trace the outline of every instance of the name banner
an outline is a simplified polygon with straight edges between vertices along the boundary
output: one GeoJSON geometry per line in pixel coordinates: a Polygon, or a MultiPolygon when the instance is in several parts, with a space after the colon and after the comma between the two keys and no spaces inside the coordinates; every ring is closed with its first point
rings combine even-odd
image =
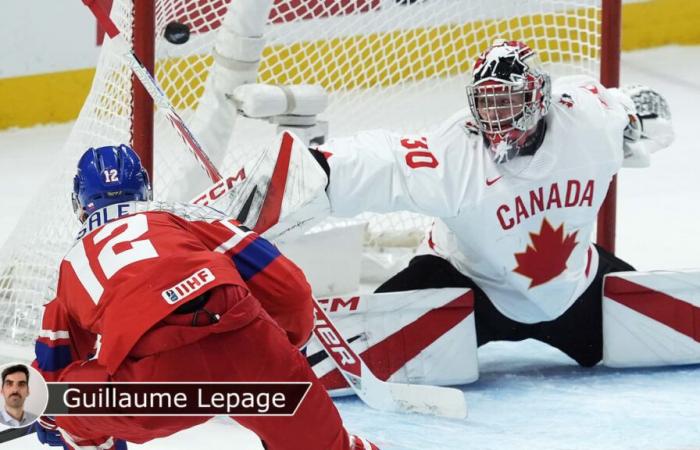
{"type": "Polygon", "coordinates": [[[266,415],[271,416],[293,416],[309,390],[311,382],[284,382],[237,383],[193,382],[184,383],[158,382],[128,383],[112,382],[114,383],[48,383],[49,399],[45,415],[54,416],[68,415],[117,416],[213,416],[217,415],[240,416],[266,415]]]}

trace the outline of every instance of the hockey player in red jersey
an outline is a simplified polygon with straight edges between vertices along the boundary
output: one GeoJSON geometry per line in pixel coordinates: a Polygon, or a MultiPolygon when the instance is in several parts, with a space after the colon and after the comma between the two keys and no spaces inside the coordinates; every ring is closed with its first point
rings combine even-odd
{"type": "MultiPolygon", "coordinates": [[[[205,382],[309,381],[313,384],[293,417],[236,417],[237,421],[257,434],[270,450],[297,449],[342,450],[377,449],[371,443],[345,432],[339,414],[298,349],[309,338],[313,324],[311,290],[302,272],[269,242],[212,208],[150,201],[151,193],[147,175],[133,149],[124,146],[91,148],[80,159],[74,183],[73,206],[83,225],[71,250],[61,262],[56,298],[46,305],[34,364],[49,381],[190,381],[205,382]]],[[[42,442],[76,448],[125,448],[125,441],[141,443],[206,422],[211,417],[94,417],[64,416],[42,419],[38,433],[42,442]]]]}
{"type": "Polygon", "coordinates": [[[645,165],[651,152],[670,145],[673,137],[668,106],[659,94],[648,88],[607,89],[588,76],[565,76],[552,83],[548,74],[537,65],[535,51],[520,41],[498,41],[481,54],[473,68],[473,79],[467,88],[469,106],[436,129],[413,136],[381,130],[363,132],[351,137],[332,139],[312,153],[329,174],[327,192],[332,216],[353,216],[365,211],[384,212],[407,210],[437,217],[419,251],[406,268],[379,287],[378,292],[447,287],[468,287],[474,289],[477,345],[498,340],[514,341],[534,338],[558,348],[585,367],[597,364],[602,358],[601,286],[604,274],[633,268],[591,242],[593,227],[611,178],[624,165],[645,165]]]}

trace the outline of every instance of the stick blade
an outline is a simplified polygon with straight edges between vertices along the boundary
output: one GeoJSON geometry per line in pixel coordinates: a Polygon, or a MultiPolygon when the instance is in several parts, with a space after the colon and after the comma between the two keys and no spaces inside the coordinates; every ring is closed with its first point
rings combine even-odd
{"type": "Polygon", "coordinates": [[[356,392],[368,406],[378,410],[407,413],[414,413],[459,419],[467,418],[467,407],[464,394],[460,389],[436,386],[385,382],[366,374],[362,381],[362,388],[356,392]]]}
{"type": "Polygon", "coordinates": [[[409,384],[389,383],[389,387],[396,406],[401,412],[410,412],[459,419],[463,419],[467,417],[467,408],[464,393],[459,389],[435,386],[409,384]]]}

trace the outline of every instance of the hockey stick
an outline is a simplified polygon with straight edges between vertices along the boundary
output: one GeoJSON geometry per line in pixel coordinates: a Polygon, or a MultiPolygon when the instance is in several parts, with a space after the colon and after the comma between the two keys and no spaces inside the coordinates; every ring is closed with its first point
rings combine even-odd
{"type": "Polygon", "coordinates": [[[0,444],[8,442],[13,440],[19,438],[32,434],[36,431],[35,425],[29,425],[24,427],[18,428],[13,428],[0,431],[0,444]]]}
{"type": "MultiPolygon", "coordinates": [[[[362,400],[369,406],[379,410],[424,413],[448,417],[461,418],[466,417],[466,405],[462,391],[452,388],[424,385],[415,385],[386,382],[379,379],[374,375],[337,330],[314,298],[314,307],[316,320],[314,332],[319,341],[358,396],[362,400]]],[[[217,183],[223,178],[172,106],[154,79],[138,60],[114,23],[106,12],[97,4],[96,0],[82,0],[91,10],[100,24],[115,43],[124,47],[123,54],[133,71],[159,107],[173,125],[213,182],[217,183]]],[[[260,233],[266,230],[256,229],[260,233]]]]}
{"type": "Polygon", "coordinates": [[[369,406],[375,409],[385,411],[419,413],[461,419],[467,416],[467,408],[463,392],[459,389],[429,385],[422,385],[387,382],[378,379],[371,371],[364,362],[352,349],[349,344],[337,330],[325,312],[314,297],[314,306],[315,320],[313,332],[317,339],[328,354],[333,360],[338,369],[361,400],[369,406]]]}
{"type": "Polygon", "coordinates": [[[112,41],[119,47],[118,49],[129,65],[131,69],[161,111],[169,121],[212,181],[216,182],[222,179],[220,174],[182,119],[177,113],[170,102],[153,77],[138,59],[116,25],[111,19],[106,11],[98,4],[97,0],[82,0],[84,4],[88,6],[98,22],[106,32],[112,41]]]}

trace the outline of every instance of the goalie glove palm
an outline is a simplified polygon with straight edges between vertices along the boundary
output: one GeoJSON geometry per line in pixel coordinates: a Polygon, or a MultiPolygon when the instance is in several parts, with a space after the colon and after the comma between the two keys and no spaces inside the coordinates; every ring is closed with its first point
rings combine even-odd
{"type": "MultiPolygon", "coordinates": [[[[631,100],[634,105],[636,115],[640,123],[640,134],[637,139],[648,140],[647,145],[647,150],[652,153],[668,146],[673,142],[674,135],[671,123],[671,114],[669,106],[666,100],[660,93],[649,87],[641,85],[630,85],[622,88],[621,91],[631,100]]],[[[626,128],[624,137],[628,138],[628,131],[626,128]]],[[[630,136],[633,137],[635,133],[633,131],[630,136]]]]}
{"type": "Polygon", "coordinates": [[[624,140],[623,147],[624,154],[623,167],[646,167],[650,165],[650,154],[667,147],[672,143],[674,136],[671,124],[671,114],[666,100],[656,91],[648,87],[640,85],[630,85],[619,89],[613,88],[608,90],[612,96],[616,98],[625,109],[629,117],[629,122],[623,131],[624,140]]]}
{"type": "Polygon", "coordinates": [[[667,120],[671,120],[671,113],[667,101],[657,92],[651,88],[643,85],[630,85],[622,88],[622,92],[631,99],[635,106],[637,115],[643,120],[647,119],[660,118],[667,120]]]}

